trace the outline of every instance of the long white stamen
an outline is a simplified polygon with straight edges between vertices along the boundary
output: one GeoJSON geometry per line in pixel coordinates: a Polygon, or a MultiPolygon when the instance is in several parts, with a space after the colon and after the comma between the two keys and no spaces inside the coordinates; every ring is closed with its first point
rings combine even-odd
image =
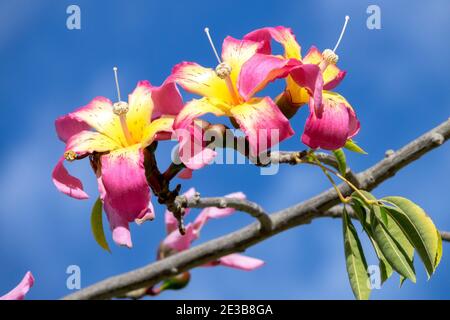
{"type": "Polygon", "coordinates": [[[222,63],[221,59],[215,47],[209,32],[209,28],[207,27],[205,27],[204,30],[207,36],[211,46],[217,59],[219,64],[222,63]]]}
{"type": "Polygon", "coordinates": [[[340,35],[338,40],[333,50],[334,53],[337,49],[342,39],[346,29],[348,22],[350,18],[347,14],[345,17],[345,21],[340,35]]]}
{"type": "Polygon", "coordinates": [[[118,101],[121,101],[121,97],[119,84],[118,77],[118,69],[117,67],[113,67],[114,74],[115,78],[116,89],[117,91],[118,101]]]}
{"type": "Polygon", "coordinates": [[[129,109],[128,103],[123,101],[121,101],[121,97],[119,84],[118,77],[118,69],[117,67],[113,67],[114,74],[115,78],[115,82],[117,91],[118,100],[117,102],[113,104],[113,111],[119,118],[123,133],[128,145],[132,145],[133,144],[133,140],[131,134],[127,125],[126,116],[127,113],[129,109]]]}

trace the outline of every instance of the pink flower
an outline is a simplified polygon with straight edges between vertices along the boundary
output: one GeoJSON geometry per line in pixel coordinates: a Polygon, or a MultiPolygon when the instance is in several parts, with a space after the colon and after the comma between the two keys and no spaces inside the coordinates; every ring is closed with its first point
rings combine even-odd
{"type": "Polygon", "coordinates": [[[100,195],[108,218],[114,241],[118,244],[128,247],[132,246],[129,223],[135,221],[140,222],[154,217],[154,211],[150,201],[150,190],[145,176],[144,159],[144,149],[156,140],[165,140],[171,132],[175,116],[183,106],[182,99],[174,83],[166,82],[161,87],[152,87],[148,81],[140,81],[133,92],[129,95],[128,104],[122,102],[114,104],[108,99],[103,97],[97,97],[87,105],[75,111],[57,119],[55,124],[59,138],[66,143],[65,155],[61,157],[52,174],[54,185],[62,192],[76,199],[88,199],[80,180],[70,175],[64,166],[64,160],[71,161],[84,158],[89,156],[93,168],[97,178],[100,195]]]}
{"type": "Polygon", "coordinates": [[[1,296],[0,300],[23,300],[30,289],[33,285],[35,280],[31,272],[29,270],[25,275],[24,277],[18,285],[13,289],[5,295],[1,296]]]}
{"type": "Polygon", "coordinates": [[[245,133],[250,145],[250,151],[254,156],[289,137],[294,134],[288,120],[280,111],[270,97],[257,98],[253,96],[261,90],[270,82],[276,79],[286,77],[293,66],[298,63],[294,60],[289,60],[260,54],[262,43],[248,40],[238,40],[228,36],[223,42],[222,53],[222,62],[216,69],[206,68],[192,62],[182,62],[174,67],[170,79],[182,86],[185,90],[203,97],[189,101],[177,117],[174,125],[174,129],[182,129],[187,127],[197,118],[207,113],[211,113],[217,116],[226,116],[234,120],[245,133]],[[242,73],[241,71],[252,57],[254,62],[265,66],[258,75],[253,72],[242,73]],[[248,89],[251,85],[252,91],[248,89]]]}
{"type": "Polygon", "coordinates": [[[323,54],[313,46],[303,59],[301,53],[301,48],[290,29],[281,26],[258,29],[248,34],[243,38],[255,41],[261,41],[263,45],[263,53],[271,55],[271,40],[274,40],[282,45],[284,49],[284,57],[287,62],[294,59],[302,63],[290,70],[290,74],[286,79],[286,89],[284,93],[291,105],[297,108],[306,103],[310,103],[310,114],[307,120],[302,138],[302,142],[312,148],[320,148],[328,150],[334,150],[343,147],[348,140],[358,133],[360,126],[359,122],[353,109],[346,99],[338,94],[328,91],[333,89],[342,81],[346,74],[336,66],[337,56],[330,50],[325,50],[323,54]]]}
{"type": "MultiPolygon", "coordinates": [[[[193,222],[186,225],[186,231],[185,235],[181,235],[177,227],[178,223],[171,211],[166,211],[165,216],[166,229],[168,235],[162,242],[160,254],[160,258],[165,256],[164,251],[169,251],[170,253],[183,251],[189,249],[194,241],[200,237],[200,231],[210,219],[216,219],[226,217],[234,213],[236,209],[228,208],[218,208],[212,207],[210,208],[203,209],[193,222]]],[[[247,271],[250,271],[258,268],[264,265],[264,261],[255,258],[249,257],[239,254],[231,254],[226,256],[222,257],[215,261],[209,263],[203,266],[215,266],[220,265],[247,271]]],[[[244,199],[245,195],[239,191],[228,195],[225,197],[244,199]]],[[[184,194],[187,198],[193,197],[196,191],[192,188],[184,194]]],[[[190,209],[186,209],[185,216],[190,212],[190,209]]]]}

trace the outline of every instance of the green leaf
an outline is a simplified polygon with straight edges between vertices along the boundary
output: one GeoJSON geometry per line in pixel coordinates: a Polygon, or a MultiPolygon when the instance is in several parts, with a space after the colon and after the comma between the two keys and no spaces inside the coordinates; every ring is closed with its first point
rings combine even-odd
{"type": "Polygon", "coordinates": [[[396,271],[401,275],[409,279],[414,283],[416,280],[412,257],[414,252],[412,246],[399,227],[391,220],[387,227],[373,212],[373,217],[371,225],[374,239],[383,255],[387,261],[393,268],[396,271]]]}
{"type": "MultiPolygon", "coordinates": [[[[354,211],[370,240],[377,256],[379,260],[380,276],[382,285],[386,281],[391,277],[393,273],[393,269],[382,253],[376,242],[373,237],[371,226],[370,217],[370,212],[371,208],[366,205],[359,195],[355,193],[353,198],[352,207],[354,211]]],[[[362,191],[366,198],[370,200],[374,200],[376,199],[373,195],[366,191],[362,191]]]]}
{"type": "Polygon", "coordinates": [[[361,300],[365,300],[369,299],[371,290],[369,285],[370,281],[367,269],[367,264],[357,232],[348,215],[344,207],[343,224],[344,246],[346,260],[346,265],[351,287],[356,299],[361,300]]]}
{"type": "Polygon", "coordinates": [[[91,227],[93,235],[97,243],[105,250],[109,252],[111,252],[105,237],[103,226],[102,215],[102,201],[98,198],[93,207],[91,215],[91,227]]]}
{"type": "Polygon", "coordinates": [[[384,207],[392,218],[401,228],[417,251],[427,271],[428,276],[431,276],[434,272],[440,260],[442,252],[442,240],[438,231],[431,219],[418,205],[407,199],[400,197],[387,197],[382,199],[391,206],[384,205],[384,207]]]}
{"type": "Polygon", "coordinates": [[[347,140],[344,146],[344,148],[357,153],[363,154],[367,154],[367,152],[365,151],[354,142],[354,141],[350,139],[348,140],[347,140]]]}
{"type": "Polygon", "coordinates": [[[332,151],[337,161],[338,165],[339,173],[340,171],[341,175],[345,177],[346,175],[347,166],[346,163],[346,157],[344,152],[342,149],[339,149],[332,151]]]}

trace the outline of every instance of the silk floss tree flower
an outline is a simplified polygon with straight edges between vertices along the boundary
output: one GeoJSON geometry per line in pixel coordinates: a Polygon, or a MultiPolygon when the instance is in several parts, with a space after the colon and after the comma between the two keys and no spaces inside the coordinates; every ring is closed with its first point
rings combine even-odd
{"type": "MultiPolygon", "coordinates": [[[[359,132],[360,124],[352,107],[344,97],[337,93],[331,91],[342,81],[347,73],[336,66],[339,57],[335,52],[339,45],[345,31],[349,19],[346,15],[345,23],[340,36],[333,50],[327,49],[321,53],[317,48],[312,47],[305,57],[301,57],[301,48],[291,30],[281,26],[258,29],[246,35],[244,39],[264,42],[262,51],[267,54],[271,54],[271,41],[272,39],[284,46],[284,56],[286,60],[296,59],[303,63],[302,67],[293,68],[286,80],[286,88],[284,93],[279,97],[278,102],[285,114],[291,117],[302,104],[309,103],[310,114],[306,122],[301,141],[313,149],[319,148],[330,150],[338,149],[344,146],[347,140],[352,138],[359,132]]],[[[255,72],[255,70],[243,70],[243,72],[255,72]]]]}
{"type": "Polygon", "coordinates": [[[128,103],[121,100],[117,76],[117,68],[114,68],[119,102],[113,103],[108,99],[103,97],[94,98],[88,105],[57,119],[55,124],[58,136],[66,145],[65,151],[54,169],[52,176],[55,186],[62,192],[76,199],[84,199],[88,198],[80,180],[70,175],[64,165],[65,161],[71,162],[89,157],[97,179],[100,195],[112,232],[113,240],[119,245],[131,247],[132,243],[129,228],[129,223],[135,221],[139,223],[154,218],[154,211],[150,200],[151,194],[146,178],[144,164],[144,150],[155,141],[168,139],[168,133],[172,132],[172,126],[176,115],[183,106],[181,96],[174,83],[166,82],[161,87],[154,87],[147,81],[140,81],[128,98],[128,103]]]}
{"type": "MultiPolygon", "coordinates": [[[[178,221],[170,211],[166,210],[165,215],[165,222],[167,237],[161,242],[156,259],[160,260],[176,253],[184,251],[189,249],[194,241],[199,239],[201,230],[209,220],[223,218],[232,215],[236,210],[232,208],[219,208],[211,207],[202,210],[194,220],[186,225],[186,231],[184,235],[180,234],[178,227],[178,221]]],[[[254,258],[239,254],[230,254],[202,266],[204,267],[223,266],[246,271],[252,271],[264,265],[264,261],[254,258]]],[[[161,286],[157,288],[153,287],[147,290],[147,294],[155,295],[167,289],[180,289],[186,286],[190,280],[190,276],[188,272],[184,272],[163,282],[161,286]]],[[[237,192],[226,195],[225,197],[244,199],[247,197],[241,192],[237,192]]],[[[195,189],[193,187],[183,194],[188,199],[197,196],[195,189]]],[[[188,215],[191,209],[185,208],[184,217],[188,215]]]]}
{"type": "Polygon", "coordinates": [[[257,98],[253,96],[261,90],[270,82],[288,75],[290,70],[297,61],[280,59],[275,61],[272,57],[264,54],[264,62],[270,71],[257,85],[253,91],[245,95],[241,94],[240,87],[248,81],[253,81],[253,75],[243,76],[240,69],[253,56],[261,50],[261,42],[249,40],[238,40],[231,37],[224,38],[221,57],[217,53],[210,36],[208,28],[204,28],[219,64],[215,69],[207,68],[192,62],[182,62],[174,67],[170,79],[178,84],[189,92],[202,96],[203,98],[193,100],[187,103],[176,119],[174,126],[175,130],[185,129],[196,119],[204,114],[211,113],[217,116],[227,116],[244,132],[249,142],[251,155],[256,155],[294,134],[287,118],[283,115],[270,97],[257,98]]]}
{"type": "Polygon", "coordinates": [[[30,271],[28,271],[25,275],[21,281],[16,287],[6,294],[0,297],[0,300],[23,300],[30,289],[34,284],[35,279],[30,271]]]}

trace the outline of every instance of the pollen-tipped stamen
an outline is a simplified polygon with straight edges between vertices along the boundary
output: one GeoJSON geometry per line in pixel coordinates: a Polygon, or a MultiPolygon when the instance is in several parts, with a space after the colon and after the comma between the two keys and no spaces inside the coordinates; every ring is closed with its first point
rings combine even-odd
{"type": "Polygon", "coordinates": [[[232,99],[235,104],[239,104],[240,101],[230,77],[232,69],[230,65],[222,61],[214,44],[211,36],[208,27],[205,27],[204,30],[206,34],[212,49],[219,64],[217,66],[215,70],[217,76],[225,81],[227,87],[232,99]]]}
{"type": "Polygon", "coordinates": [[[72,150],[68,150],[64,152],[64,157],[66,160],[71,162],[77,159],[77,153],[72,150]]]}
{"type": "Polygon", "coordinates": [[[127,102],[121,101],[120,86],[119,87],[118,74],[118,69],[119,68],[115,67],[113,69],[114,73],[118,100],[117,102],[113,104],[113,113],[119,116],[121,127],[125,138],[128,144],[131,145],[133,144],[133,140],[130,132],[128,128],[126,119],[126,115],[129,110],[129,106],[127,102]]]}
{"type": "Polygon", "coordinates": [[[323,60],[319,65],[322,71],[323,72],[329,64],[335,64],[339,61],[339,57],[336,53],[347,27],[349,19],[350,19],[348,15],[346,15],[344,24],[339,37],[333,50],[329,49],[325,49],[322,54],[323,56],[323,60]]]}

